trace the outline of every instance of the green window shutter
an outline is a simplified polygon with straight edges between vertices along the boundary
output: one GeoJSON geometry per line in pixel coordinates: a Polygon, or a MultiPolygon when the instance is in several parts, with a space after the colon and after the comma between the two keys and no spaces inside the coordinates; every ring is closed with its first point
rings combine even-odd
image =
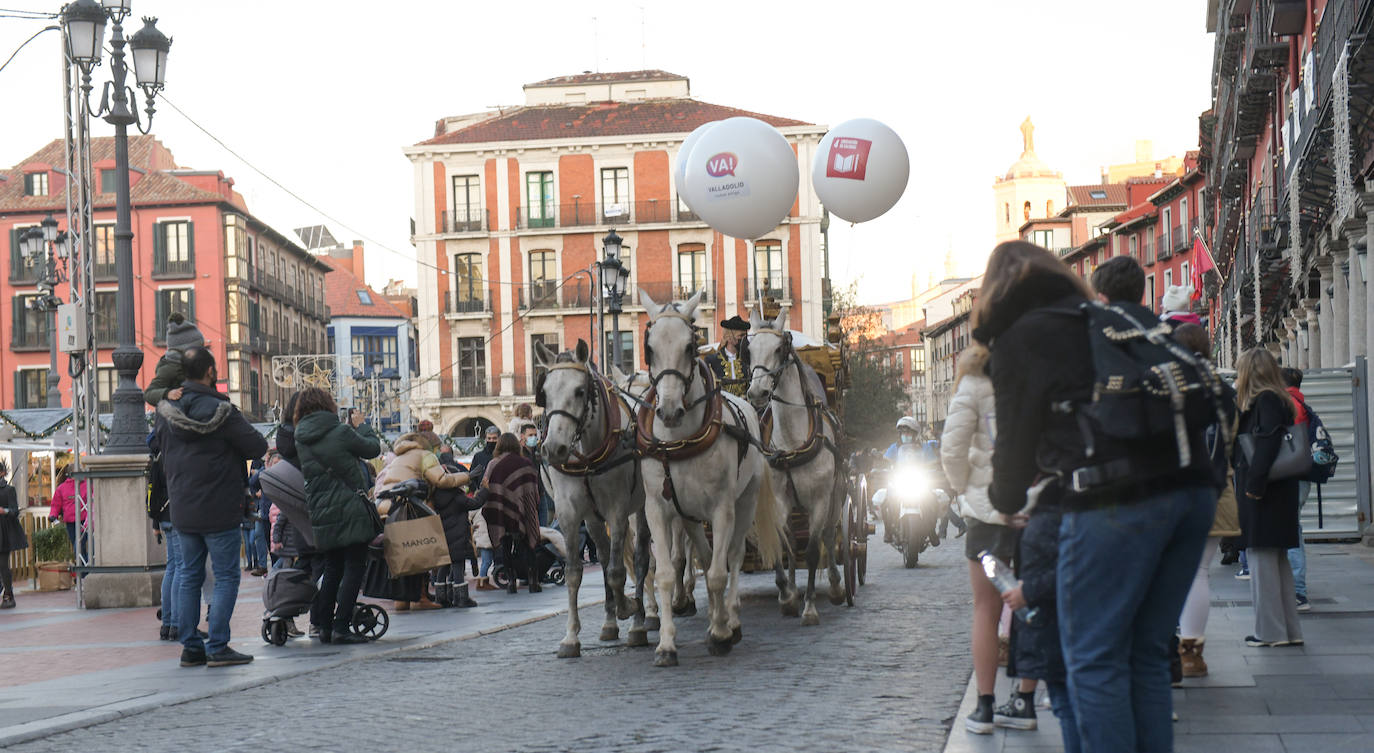
{"type": "Polygon", "coordinates": [[[168,311],[166,309],[166,297],[163,292],[159,291],[155,295],[155,315],[156,321],[155,334],[155,338],[159,340],[165,340],[168,311]]]}
{"type": "Polygon", "coordinates": [[[164,236],[162,223],[155,223],[152,225],[154,260],[154,273],[162,271],[166,265],[165,235],[164,236]]]}
{"type": "Polygon", "coordinates": [[[193,221],[186,222],[187,254],[187,261],[190,269],[194,272],[195,268],[195,246],[194,223],[193,221]]]}
{"type": "Polygon", "coordinates": [[[21,267],[21,261],[22,255],[20,247],[20,232],[16,227],[10,230],[10,242],[11,277],[16,277],[21,267]]]}
{"type": "Polygon", "coordinates": [[[23,298],[19,297],[12,298],[13,317],[12,322],[12,336],[11,340],[12,344],[18,341],[20,334],[23,321],[24,310],[23,309],[23,298]]]}
{"type": "Polygon", "coordinates": [[[195,290],[192,289],[187,292],[187,310],[185,313],[187,320],[192,323],[196,323],[195,290]]]}

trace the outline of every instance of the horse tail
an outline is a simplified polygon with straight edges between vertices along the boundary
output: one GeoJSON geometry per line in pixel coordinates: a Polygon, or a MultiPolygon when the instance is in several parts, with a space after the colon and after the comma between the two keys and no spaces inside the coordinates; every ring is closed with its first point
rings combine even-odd
{"type": "Polygon", "coordinates": [[[779,501],[773,491],[771,483],[771,473],[766,469],[762,472],[754,521],[751,535],[755,542],[762,566],[767,569],[772,569],[777,562],[781,560],[784,554],[782,540],[786,518],[779,501]]]}

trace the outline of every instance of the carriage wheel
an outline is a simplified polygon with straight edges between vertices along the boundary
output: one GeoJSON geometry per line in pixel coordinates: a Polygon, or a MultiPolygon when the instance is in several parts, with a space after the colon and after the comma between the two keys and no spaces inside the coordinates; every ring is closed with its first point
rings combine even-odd
{"type": "Polygon", "coordinates": [[[510,569],[503,565],[498,567],[494,567],[491,571],[492,583],[499,589],[506,589],[510,584],[512,575],[510,569]]]}
{"type": "Polygon", "coordinates": [[[840,535],[841,539],[839,549],[843,557],[843,570],[846,605],[852,607],[857,586],[857,576],[854,546],[853,547],[854,525],[853,520],[854,506],[851,500],[846,496],[846,504],[841,523],[840,535]]]}
{"type": "Polygon", "coordinates": [[[566,580],[566,573],[564,567],[560,565],[554,565],[549,571],[548,578],[551,583],[561,586],[565,584],[566,580]]]}
{"type": "Polygon", "coordinates": [[[356,605],[351,627],[354,634],[374,641],[380,639],[387,631],[389,627],[389,615],[386,610],[376,605],[360,603],[356,605]]]}
{"type": "Polygon", "coordinates": [[[856,569],[857,583],[861,586],[865,585],[866,579],[867,553],[867,541],[869,532],[868,511],[868,504],[866,498],[862,496],[858,499],[852,501],[853,510],[851,516],[851,549],[852,555],[856,561],[856,569]]]}

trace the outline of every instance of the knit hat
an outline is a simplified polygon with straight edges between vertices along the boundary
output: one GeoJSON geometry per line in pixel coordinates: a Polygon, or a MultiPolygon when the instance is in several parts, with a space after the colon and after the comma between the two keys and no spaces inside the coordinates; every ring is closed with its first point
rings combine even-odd
{"type": "Polygon", "coordinates": [[[1166,289],[1162,299],[1161,307],[1164,312],[1186,312],[1190,310],[1190,304],[1193,288],[1189,285],[1182,286],[1170,285],[1166,289]]]}
{"type": "Polygon", "coordinates": [[[174,312],[169,316],[166,337],[166,342],[168,349],[183,352],[192,347],[204,346],[205,342],[202,334],[195,324],[186,321],[184,316],[179,312],[174,312]]]}

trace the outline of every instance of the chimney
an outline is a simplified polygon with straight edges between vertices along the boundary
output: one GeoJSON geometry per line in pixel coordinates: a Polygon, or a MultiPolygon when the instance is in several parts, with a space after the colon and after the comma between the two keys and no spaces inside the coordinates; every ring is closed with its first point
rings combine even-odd
{"type": "Polygon", "coordinates": [[[354,275],[361,280],[365,281],[364,244],[362,240],[353,240],[352,245],[351,270],[354,275]]]}

